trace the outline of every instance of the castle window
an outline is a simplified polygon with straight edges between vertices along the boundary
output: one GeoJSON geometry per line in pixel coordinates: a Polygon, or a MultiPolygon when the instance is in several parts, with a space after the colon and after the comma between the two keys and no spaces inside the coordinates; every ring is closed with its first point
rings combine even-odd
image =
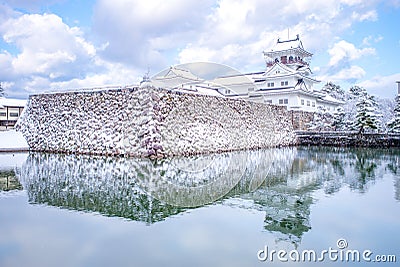
{"type": "Polygon", "coordinates": [[[301,99],[301,105],[304,105],[305,104],[304,99],[301,99]]]}
{"type": "Polygon", "coordinates": [[[312,102],[312,107],[315,107],[315,102],[312,102]]]}
{"type": "Polygon", "coordinates": [[[10,112],[9,116],[10,114],[10,117],[17,117],[20,115],[16,112],[10,112]]]}
{"type": "Polygon", "coordinates": [[[268,84],[267,82],[267,87],[274,87],[274,82],[269,82],[268,84]]]}
{"type": "Polygon", "coordinates": [[[271,99],[267,99],[266,101],[265,99],[265,103],[272,104],[272,100],[271,99]]]}
{"type": "Polygon", "coordinates": [[[310,106],[310,101],[307,101],[307,106],[310,106]]]}
{"type": "Polygon", "coordinates": [[[281,86],[287,86],[288,85],[288,81],[282,81],[281,84],[281,86]]]}
{"type": "Polygon", "coordinates": [[[279,99],[279,103],[280,105],[287,104],[288,104],[288,99],[279,99]]]}

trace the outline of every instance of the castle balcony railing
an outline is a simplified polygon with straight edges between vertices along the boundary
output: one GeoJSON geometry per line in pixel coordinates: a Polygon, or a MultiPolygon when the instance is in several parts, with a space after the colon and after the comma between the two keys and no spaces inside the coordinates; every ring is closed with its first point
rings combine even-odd
{"type": "MultiPolygon", "coordinates": [[[[303,60],[299,59],[290,59],[288,60],[282,60],[281,63],[286,64],[294,64],[298,63],[300,64],[309,66],[309,63],[303,60]]],[[[274,65],[274,63],[279,62],[277,61],[268,61],[267,64],[268,67],[270,67],[274,65]]]]}

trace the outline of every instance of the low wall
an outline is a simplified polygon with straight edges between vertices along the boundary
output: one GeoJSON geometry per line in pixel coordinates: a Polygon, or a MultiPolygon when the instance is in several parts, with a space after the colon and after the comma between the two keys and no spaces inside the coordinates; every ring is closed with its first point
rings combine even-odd
{"type": "Polygon", "coordinates": [[[82,91],[32,95],[17,125],[17,129],[21,131],[26,139],[31,150],[68,153],[114,155],[125,155],[139,157],[162,157],[178,155],[187,155],[291,145],[296,144],[296,138],[288,111],[283,107],[217,97],[188,94],[181,94],[151,87],[129,88],[94,91],[82,91]]]}
{"type": "Polygon", "coordinates": [[[300,131],[296,131],[297,139],[299,145],[307,145],[311,146],[318,145],[326,146],[343,147],[372,147],[381,148],[396,147],[400,147],[400,134],[381,134],[365,133],[361,135],[356,132],[320,132],[300,131]]]}
{"type": "Polygon", "coordinates": [[[296,110],[293,110],[289,111],[291,122],[293,126],[294,130],[300,130],[304,131],[307,130],[307,124],[312,121],[314,116],[314,112],[300,111],[296,110]]]}

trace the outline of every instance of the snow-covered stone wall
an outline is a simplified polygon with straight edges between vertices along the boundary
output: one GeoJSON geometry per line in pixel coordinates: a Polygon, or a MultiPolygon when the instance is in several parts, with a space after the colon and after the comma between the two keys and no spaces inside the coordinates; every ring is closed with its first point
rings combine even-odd
{"type": "Polygon", "coordinates": [[[307,124],[312,121],[314,116],[314,112],[301,111],[295,110],[291,110],[290,113],[291,121],[294,129],[297,130],[307,130],[307,124]]]}
{"type": "Polygon", "coordinates": [[[32,95],[16,127],[23,133],[31,150],[68,153],[114,155],[123,155],[141,157],[164,157],[178,155],[188,155],[247,149],[293,145],[296,141],[290,115],[286,108],[282,107],[202,95],[182,94],[151,87],[143,88],[128,88],[93,91],[82,91],[32,95]]]}

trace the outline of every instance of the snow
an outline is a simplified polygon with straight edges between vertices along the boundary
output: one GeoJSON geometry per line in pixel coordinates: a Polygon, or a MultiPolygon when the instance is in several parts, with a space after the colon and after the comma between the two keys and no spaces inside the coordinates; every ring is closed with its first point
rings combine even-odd
{"type": "Polygon", "coordinates": [[[322,98],[323,100],[334,103],[341,105],[345,103],[344,102],[337,99],[327,94],[323,97],[322,98]]]}
{"type": "Polygon", "coordinates": [[[23,153],[0,153],[0,170],[8,170],[16,168],[20,168],[26,160],[28,155],[29,154],[25,152],[23,153]]]}
{"type": "Polygon", "coordinates": [[[18,132],[14,130],[8,130],[10,131],[6,131],[0,132],[0,151],[9,151],[24,150],[28,150],[29,147],[26,141],[21,132],[18,132]]]}
{"type": "Polygon", "coordinates": [[[196,89],[197,89],[197,93],[203,95],[207,95],[219,97],[225,97],[222,94],[217,91],[210,88],[202,88],[201,86],[197,86],[196,89]]]}
{"type": "Polygon", "coordinates": [[[7,107],[5,106],[12,107],[24,107],[26,104],[27,100],[13,99],[6,98],[0,97],[0,107],[7,107]]]}
{"type": "Polygon", "coordinates": [[[300,40],[290,40],[286,41],[281,41],[276,43],[272,50],[273,51],[283,51],[298,48],[303,48],[302,44],[300,40]]]}

